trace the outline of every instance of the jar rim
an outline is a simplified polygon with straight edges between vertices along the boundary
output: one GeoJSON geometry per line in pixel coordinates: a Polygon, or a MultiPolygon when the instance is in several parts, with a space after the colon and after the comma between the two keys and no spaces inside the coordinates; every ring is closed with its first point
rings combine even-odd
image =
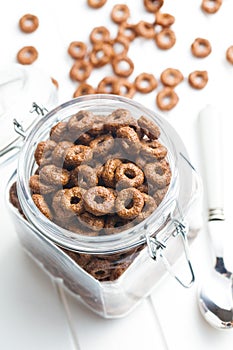
{"type": "Polygon", "coordinates": [[[172,211],[173,211],[177,201],[179,190],[180,177],[177,165],[177,151],[167,130],[168,128],[180,141],[186,155],[186,150],[179,136],[172,126],[161,116],[145,107],[139,103],[130,99],[119,96],[104,94],[96,94],[79,97],[66,102],[53,109],[40,119],[27,136],[19,155],[17,173],[17,187],[20,203],[26,217],[41,233],[58,245],[74,251],[94,253],[102,254],[107,253],[113,253],[140,245],[146,240],[146,235],[152,235],[164,224],[172,211]],[[149,217],[133,227],[115,234],[102,236],[87,236],[71,232],[52,222],[43,215],[33,202],[28,181],[29,175],[32,169],[34,157],[33,146],[38,143],[38,132],[50,124],[53,125],[58,121],[58,114],[67,113],[74,107],[80,110],[94,107],[99,108],[104,106],[105,109],[111,108],[114,102],[114,110],[118,108],[132,108],[156,122],[160,129],[162,137],[166,140],[166,146],[168,150],[168,157],[172,175],[171,182],[167,192],[161,203],[149,217]]]}

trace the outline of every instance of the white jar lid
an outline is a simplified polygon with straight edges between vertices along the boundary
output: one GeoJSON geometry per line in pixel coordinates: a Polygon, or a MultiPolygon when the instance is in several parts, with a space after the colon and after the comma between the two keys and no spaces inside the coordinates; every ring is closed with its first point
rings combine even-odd
{"type": "Polygon", "coordinates": [[[22,143],[23,138],[15,130],[15,124],[21,125],[23,132],[26,132],[41,117],[33,107],[33,103],[35,103],[42,109],[48,110],[54,107],[58,101],[58,95],[57,90],[50,77],[43,72],[31,66],[23,66],[19,64],[12,64],[8,66],[0,69],[0,165],[17,153],[22,143]]]}

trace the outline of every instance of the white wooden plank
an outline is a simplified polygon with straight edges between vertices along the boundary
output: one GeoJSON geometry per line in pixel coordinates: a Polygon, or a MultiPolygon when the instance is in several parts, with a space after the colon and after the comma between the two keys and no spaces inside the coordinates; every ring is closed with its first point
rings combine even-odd
{"type": "Polygon", "coordinates": [[[1,226],[0,231],[0,336],[0,348],[10,350],[16,349],[50,350],[48,349],[72,350],[74,349],[71,336],[64,311],[59,299],[56,291],[50,279],[35,263],[23,250],[19,243],[14,227],[9,218],[4,201],[4,186],[10,173],[7,169],[0,169],[0,176],[1,180],[0,189],[1,226]]]}

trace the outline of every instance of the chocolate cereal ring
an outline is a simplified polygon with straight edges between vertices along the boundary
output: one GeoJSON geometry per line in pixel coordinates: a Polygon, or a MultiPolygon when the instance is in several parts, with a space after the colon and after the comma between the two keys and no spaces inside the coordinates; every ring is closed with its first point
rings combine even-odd
{"type": "Polygon", "coordinates": [[[166,68],[161,74],[160,79],[164,86],[174,87],[178,85],[184,78],[182,73],[177,69],[171,68],[166,68]]]}
{"type": "Polygon", "coordinates": [[[62,141],[67,140],[66,135],[68,134],[67,123],[68,122],[59,122],[51,128],[50,133],[50,140],[52,140],[56,142],[58,142],[62,141]]]}
{"type": "Polygon", "coordinates": [[[175,45],[176,41],[176,37],[174,31],[173,31],[169,28],[164,28],[158,33],[156,33],[155,37],[155,41],[157,45],[160,49],[165,50],[169,49],[175,45]]]}
{"type": "Polygon", "coordinates": [[[71,170],[70,179],[70,183],[75,186],[77,186],[81,188],[88,189],[88,188],[96,186],[98,183],[98,179],[97,175],[96,170],[91,167],[87,165],[80,165],[72,171],[71,170]]]}
{"type": "Polygon", "coordinates": [[[144,5],[147,11],[154,13],[156,12],[163,6],[164,0],[144,0],[144,5]]]}
{"type": "Polygon", "coordinates": [[[153,184],[158,188],[163,188],[170,184],[171,176],[171,171],[169,166],[167,162],[155,162],[153,163],[148,163],[145,167],[145,173],[147,181],[153,184]]]}
{"type": "Polygon", "coordinates": [[[141,150],[140,149],[141,144],[137,133],[134,129],[128,126],[123,126],[116,130],[116,136],[121,139],[122,139],[121,142],[122,145],[125,150],[133,153],[137,153],[141,150]]]}
{"type": "Polygon", "coordinates": [[[188,81],[191,86],[196,89],[201,89],[205,87],[208,81],[208,72],[206,71],[195,71],[191,73],[190,73],[188,77],[188,81]]]}
{"type": "Polygon", "coordinates": [[[92,71],[92,66],[89,61],[80,60],[76,60],[70,70],[70,78],[73,80],[80,82],[82,82],[89,78],[90,75],[92,71]]]}
{"type": "Polygon", "coordinates": [[[36,174],[31,176],[29,182],[29,186],[32,192],[32,193],[36,194],[40,194],[45,195],[55,191],[56,189],[56,187],[50,184],[46,184],[41,182],[38,174],[36,174]]]}
{"type": "Polygon", "coordinates": [[[144,200],[143,196],[141,192],[135,188],[128,188],[120,191],[116,199],[115,205],[117,214],[122,218],[127,219],[133,219],[138,216],[141,212],[144,205],[144,200]]]}
{"type": "Polygon", "coordinates": [[[210,54],[212,50],[210,42],[206,39],[200,38],[196,38],[192,44],[191,47],[191,51],[194,56],[198,58],[202,58],[206,57],[210,54]]]}
{"type": "Polygon", "coordinates": [[[226,54],[226,58],[229,63],[233,64],[233,46],[231,46],[227,49],[226,54]]]}
{"type": "Polygon", "coordinates": [[[113,212],[115,203],[115,196],[111,190],[105,187],[101,186],[96,186],[91,188],[86,191],[83,198],[85,207],[88,212],[96,216],[100,216],[111,213],[113,212]]]}
{"type": "Polygon", "coordinates": [[[115,74],[121,77],[127,77],[131,75],[134,69],[134,64],[132,60],[129,57],[120,55],[113,58],[112,64],[113,70],[115,74]],[[123,63],[125,67],[123,68],[121,68],[121,67],[123,63]]]}
{"type": "Polygon", "coordinates": [[[157,207],[155,199],[151,196],[145,193],[141,194],[143,195],[144,201],[144,205],[141,212],[138,216],[137,219],[139,222],[143,220],[144,220],[151,215],[156,208],[157,207]]]}
{"type": "Polygon", "coordinates": [[[70,176],[69,171],[66,171],[68,170],[56,166],[51,164],[52,165],[46,165],[41,169],[39,173],[40,181],[41,181],[47,184],[56,185],[62,185],[62,186],[66,185],[69,181],[70,176]]]}
{"type": "Polygon", "coordinates": [[[158,85],[158,83],[153,74],[146,73],[142,73],[138,75],[135,80],[134,83],[136,90],[142,93],[148,93],[154,90],[158,85]]]}
{"type": "Polygon", "coordinates": [[[67,149],[64,161],[64,167],[69,168],[74,168],[80,165],[82,162],[90,160],[92,157],[92,150],[90,147],[82,145],[74,145],[67,149]]]}
{"type": "Polygon", "coordinates": [[[153,195],[153,197],[155,201],[157,206],[159,206],[159,205],[162,201],[166,194],[168,189],[168,186],[164,186],[166,187],[159,189],[161,188],[156,188],[156,190],[153,195]]]}
{"type": "Polygon", "coordinates": [[[83,196],[85,192],[85,190],[78,187],[72,187],[74,188],[60,190],[54,195],[52,205],[54,212],[58,218],[63,220],[67,218],[71,217],[77,214],[79,215],[85,211],[83,203],[83,196]]]}
{"type": "Polygon", "coordinates": [[[93,258],[84,268],[89,274],[93,276],[96,280],[101,281],[109,281],[111,277],[112,271],[111,263],[108,260],[104,259],[93,258]]]}
{"type": "Polygon", "coordinates": [[[34,157],[36,161],[36,162],[40,167],[40,165],[44,165],[49,162],[50,162],[53,150],[54,150],[57,145],[57,143],[51,140],[45,140],[47,141],[43,141],[39,142],[34,153],[34,157]]]}
{"type": "Polygon", "coordinates": [[[92,8],[96,8],[94,9],[101,8],[105,4],[107,0],[87,0],[88,5],[92,8]]]}
{"type": "Polygon", "coordinates": [[[142,139],[141,144],[141,153],[149,157],[154,157],[157,159],[162,159],[166,157],[167,153],[167,148],[161,144],[158,140],[148,141],[143,141],[142,139]]]}
{"type": "Polygon", "coordinates": [[[92,148],[93,152],[93,154],[98,156],[99,153],[102,156],[104,156],[108,154],[113,147],[114,145],[114,138],[109,134],[105,134],[95,138],[94,140],[90,142],[90,147],[92,148]]]}
{"type": "Polygon", "coordinates": [[[17,59],[19,63],[25,65],[29,65],[33,63],[38,57],[38,52],[34,46],[26,46],[24,47],[18,51],[17,55],[17,59]]]}
{"type": "Polygon", "coordinates": [[[69,149],[72,145],[73,147],[73,143],[68,141],[62,141],[57,144],[52,153],[52,163],[58,166],[63,167],[65,156],[68,148],[69,149]]]}
{"type": "Polygon", "coordinates": [[[125,22],[126,22],[130,15],[130,11],[128,6],[125,4],[116,4],[112,9],[111,14],[111,18],[113,21],[114,22],[118,24],[125,22]]]}
{"type": "Polygon", "coordinates": [[[114,132],[121,127],[125,126],[129,126],[134,128],[136,129],[138,128],[137,121],[133,118],[131,114],[128,110],[121,108],[119,108],[113,112],[108,116],[107,121],[105,125],[105,129],[108,131],[114,132]]]}
{"type": "Polygon", "coordinates": [[[68,52],[71,57],[75,59],[83,59],[85,56],[87,52],[87,47],[85,43],[80,41],[74,41],[70,43],[68,48],[68,52]]]}
{"type": "Polygon", "coordinates": [[[144,134],[148,136],[148,138],[154,140],[154,139],[158,139],[160,135],[160,130],[158,126],[153,122],[151,120],[144,116],[142,116],[137,120],[138,124],[142,130],[144,134]]]}
{"type": "Polygon", "coordinates": [[[115,187],[116,180],[115,179],[115,172],[118,166],[122,164],[123,163],[119,160],[121,159],[108,159],[103,168],[101,176],[106,186],[111,187],[115,187]]]}
{"type": "Polygon", "coordinates": [[[120,217],[116,214],[112,216],[108,216],[105,222],[105,227],[104,225],[105,233],[105,234],[109,234],[116,233],[116,232],[124,230],[128,228],[129,220],[124,219],[120,217]]]}
{"type": "Polygon", "coordinates": [[[34,203],[41,212],[43,214],[50,220],[54,219],[53,218],[53,216],[49,207],[46,202],[43,196],[39,194],[33,194],[32,197],[34,203]]]}
{"type": "Polygon", "coordinates": [[[163,89],[157,94],[156,99],[157,106],[162,110],[164,110],[168,111],[175,107],[177,104],[179,100],[179,98],[175,91],[171,88],[170,87],[166,87],[163,89]]]}
{"type": "Polygon", "coordinates": [[[90,84],[85,83],[81,83],[75,91],[73,95],[74,98],[85,95],[94,94],[96,93],[95,87],[94,89],[90,84]]]}
{"type": "Polygon", "coordinates": [[[132,163],[123,163],[125,164],[121,164],[116,168],[115,177],[117,184],[117,188],[124,187],[137,187],[141,185],[144,181],[144,174],[142,170],[136,165],[132,163]]]}
{"type": "Polygon", "coordinates": [[[23,31],[25,33],[31,33],[35,31],[38,27],[39,25],[39,21],[37,16],[30,14],[26,14],[20,18],[19,22],[19,26],[22,32],[23,31]]]}
{"type": "Polygon", "coordinates": [[[202,2],[201,7],[203,11],[209,14],[212,14],[217,12],[221,6],[222,4],[222,0],[202,0],[202,2]]]}
{"type": "Polygon", "coordinates": [[[77,133],[79,137],[81,133],[82,132],[87,132],[90,128],[93,123],[94,123],[95,119],[93,113],[89,111],[81,110],[79,112],[75,114],[69,119],[68,124],[68,130],[69,128],[70,132],[77,133]]]}

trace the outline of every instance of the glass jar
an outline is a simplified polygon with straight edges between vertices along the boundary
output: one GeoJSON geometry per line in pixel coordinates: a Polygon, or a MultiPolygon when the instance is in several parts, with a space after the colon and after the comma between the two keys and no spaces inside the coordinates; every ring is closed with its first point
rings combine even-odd
{"type": "Polygon", "coordinates": [[[147,109],[140,104],[126,98],[107,94],[105,95],[90,95],[71,100],[55,108],[40,119],[27,136],[20,151],[17,169],[9,181],[6,193],[6,198],[15,227],[22,245],[33,259],[47,272],[54,278],[62,279],[64,286],[96,313],[106,318],[113,318],[123,316],[129,312],[146,296],[150,294],[154,286],[165,273],[167,268],[174,276],[172,265],[184,251],[191,277],[188,282],[176,276],[177,280],[186,287],[192,284],[194,277],[187,251],[187,240],[196,236],[201,224],[201,187],[199,178],[190,162],[185,148],[180,138],[172,126],[162,117],[147,109]],[[58,225],[45,217],[33,202],[29,183],[30,177],[34,174],[36,167],[34,155],[38,142],[49,139],[50,130],[56,123],[67,120],[80,110],[91,112],[106,118],[116,109],[126,109],[137,119],[143,115],[158,125],[161,133],[159,139],[167,149],[167,160],[170,166],[172,176],[168,190],[162,201],[149,217],[123,231],[107,235],[89,236],[70,231],[58,225]],[[22,210],[21,214],[9,201],[9,189],[16,180],[17,186],[18,199],[22,210]]]}

